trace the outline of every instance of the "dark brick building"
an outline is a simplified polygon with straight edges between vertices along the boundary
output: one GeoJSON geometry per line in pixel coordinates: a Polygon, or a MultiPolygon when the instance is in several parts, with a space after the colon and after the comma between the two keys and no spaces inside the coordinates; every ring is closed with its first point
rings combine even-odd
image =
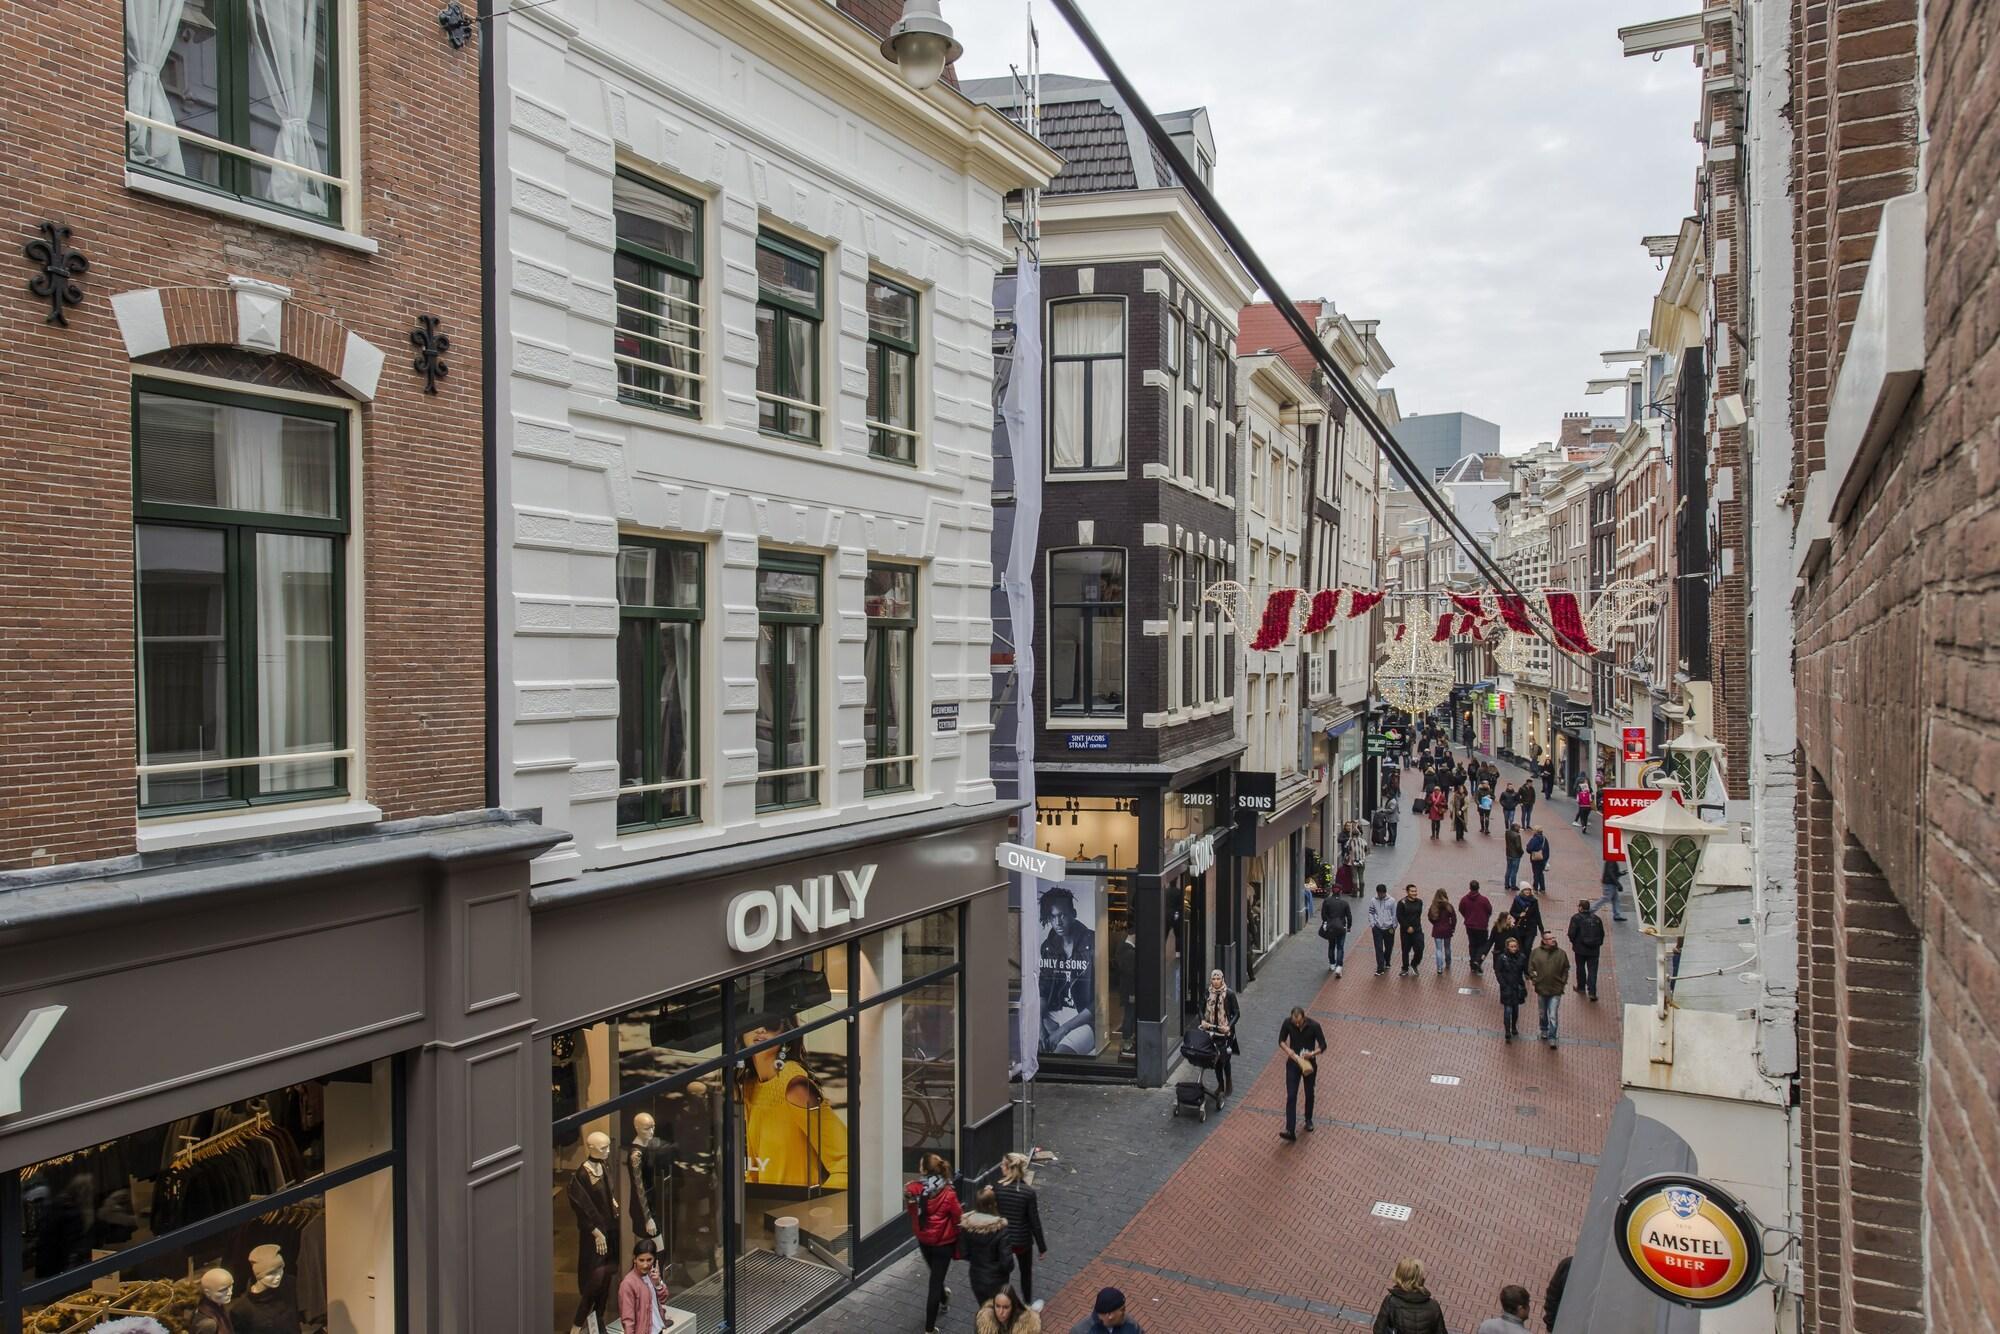
{"type": "MultiPolygon", "coordinates": [[[[1234,546],[1239,461],[1235,315],[1252,290],[1248,279],[1106,84],[1057,76],[1043,78],[1042,138],[1069,162],[1041,200],[1044,379],[1043,501],[1035,594],[1037,843],[1070,859],[1067,894],[1098,943],[1101,1002],[1119,1022],[1101,1024],[1088,1050],[1045,1048],[1045,1070],[1159,1082],[1211,965],[1242,978],[1243,909],[1229,844],[1232,763],[1244,748],[1238,730],[1236,627],[1203,592],[1239,574],[1234,546]]],[[[1214,146],[1203,110],[1162,118],[1197,171],[1212,171],[1214,146]]],[[[1012,80],[970,81],[967,95],[1013,111],[1012,80]]]]}

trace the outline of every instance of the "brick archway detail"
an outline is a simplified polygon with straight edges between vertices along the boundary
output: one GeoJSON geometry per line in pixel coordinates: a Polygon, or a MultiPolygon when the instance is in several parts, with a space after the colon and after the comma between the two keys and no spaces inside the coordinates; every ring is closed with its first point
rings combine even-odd
{"type": "Polygon", "coordinates": [[[222,346],[289,358],[320,372],[356,399],[366,402],[374,398],[385,356],[382,350],[345,327],[328,314],[292,299],[288,288],[256,280],[235,278],[223,286],[134,289],[110,298],[129,357],[134,359],[181,347],[222,346]]]}

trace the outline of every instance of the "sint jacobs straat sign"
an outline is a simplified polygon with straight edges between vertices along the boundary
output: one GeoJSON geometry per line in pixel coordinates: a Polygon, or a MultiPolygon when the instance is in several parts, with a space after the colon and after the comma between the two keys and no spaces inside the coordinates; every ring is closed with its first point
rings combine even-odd
{"type": "Polygon", "coordinates": [[[1615,1243],[1628,1269],[1643,1286],[1674,1303],[1697,1308],[1720,1307],[1740,1299],[1761,1281],[1763,1256],[1760,1225],[1740,1201],[1701,1178],[1680,1174],[1661,1174],[1642,1179],[1626,1190],[1615,1217],[1615,1243]]]}

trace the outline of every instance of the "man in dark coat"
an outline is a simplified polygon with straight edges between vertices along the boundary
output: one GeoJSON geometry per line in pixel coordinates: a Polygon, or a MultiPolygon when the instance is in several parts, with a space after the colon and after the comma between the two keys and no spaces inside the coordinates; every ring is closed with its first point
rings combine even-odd
{"type": "Polygon", "coordinates": [[[1492,918],[1493,904],[1481,891],[1478,880],[1469,882],[1468,892],[1459,900],[1458,911],[1466,931],[1471,970],[1475,974],[1483,973],[1483,963],[1489,948],[1488,935],[1492,918]]]}
{"type": "Polygon", "coordinates": [[[1414,976],[1423,959],[1423,932],[1425,920],[1425,906],[1415,884],[1408,884],[1404,897],[1396,904],[1396,917],[1401,945],[1401,976],[1414,976]]]}
{"type": "Polygon", "coordinates": [[[1597,983],[1599,957],[1606,935],[1604,923],[1594,911],[1590,900],[1581,900],[1578,911],[1571,918],[1567,933],[1574,957],[1577,992],[1587,994],[1592,1001],[1598,1000],[1597,983]]]}
{"type": "Polygon", "coordinates": [[[1339,894],[1328,894],[1322,906],[1321,919],[1321,935],[1326,939],[1328,947],[1329,970],[1338,978],[1343,974],[1346,936],[1352,925],[1352,909],[1347,899],[1339,894]]]}

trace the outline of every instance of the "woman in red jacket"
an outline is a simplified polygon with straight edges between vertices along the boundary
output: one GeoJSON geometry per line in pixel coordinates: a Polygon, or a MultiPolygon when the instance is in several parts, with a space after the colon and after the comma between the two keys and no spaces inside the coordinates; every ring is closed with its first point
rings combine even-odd
{"type": "Polygon", "coordinates": [[[950,1163],[935,1152],[924,1159],[925,1177],[906,1186],[906,1208],[929,1272],[925,1334],[936,1334],[940,1312],[949,1302],[950,1293],[946,1285],[950,1264],[957,1254],[962,1207],[950,1177],[950,1163]]]}
{"type": "Polygon", "coordinates": [[[1433,940],[1433,952],[1436,959],[1436,972],[1441,976],[1449,970],[1451,964],[1452,942],[1457,929],[1459,918],[1446,890],[1440,888],[1436,892],[1427,914],[1433,940]]]}
{"type": "Polygon", "coordinates": [[[1431,828],[1431,837],[1434,841],[1439,838],[1441,826],[1446,813],[1447,801],[1442,787],[1434,787],[1431,792],[1428,812],[1431,828]]]}

